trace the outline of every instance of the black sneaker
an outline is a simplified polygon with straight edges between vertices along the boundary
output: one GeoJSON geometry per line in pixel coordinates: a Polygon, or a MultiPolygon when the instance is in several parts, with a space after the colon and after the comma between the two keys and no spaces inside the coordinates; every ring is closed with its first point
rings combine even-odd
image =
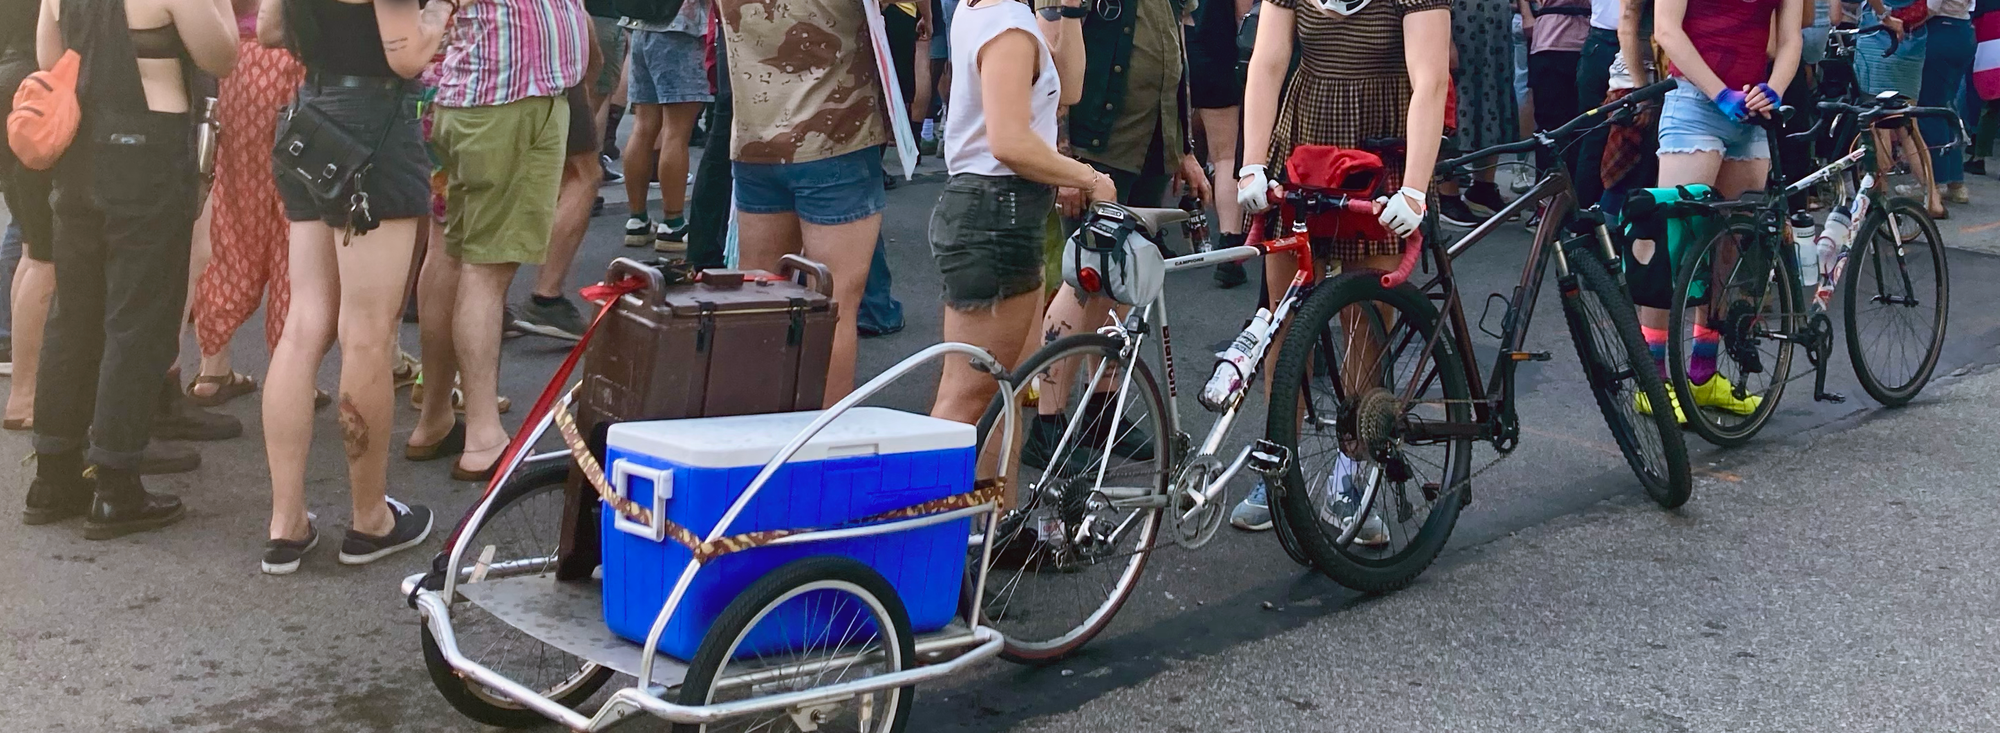
{"type": "Polygon", "coordinates": [[[625,226],[624,245],[628,247],[639,247],[653,242],[655,237],[655,229],[649,218],[641,215],[628,216],[625,226]]]}
{"type": "Polygon", "coordinates": [[[1465,191],[1464,198],[1468,204],[1474,204],[1496,213],[1506,207],[1507,202],[1502,196],[1496,183],[1485,181],[1476,181],[1465,191]]]}
{"type": "Polygon", "coordinates": [[[600,161],[603,172],[602,183],[606,185],[622,183],[625,177],[613,164],[614,158],[609,155],[600,155],[600,161]]]}
{"type": "Polygon", "coordinates": [[[315,517],[309,514],[308,535],[304,540],[293,540],[275,539],[267,540],[261,566],[262,572],[271,575],[288,575],[297,571],[304,556],[315,548],[319,540],[319,535],[312,521],[315,517]]]}
{"type": "Polygon", "coordinates": [[[525,332],[573,342],[580,340],[587,326],[582,315],[574,303],[566,297],[559,297],[558,302],[544,305],[532,297],[514,305],[512,310],[513,326],[525,332]]]}
{"type": "Polygon", "coordinates": [[[687,247],[686,241],[690,225],[683,218],[678,226],[663,223],[659,226],[654,245],[655,252],[679,255],[685,254],[687,247]]]}
{"type": "Polygon", "coordinates": [[[407,505],[390,497],[386,502],[395,518],[395,524],[388,534],[381,536],[370,536],[351,529],[347,530],[338,560],[341,564],[350,565],[367,564],[420,544],[429,536],[433,523],[433,514],[428,508],[418,505],[407,505]]]}
{"type": "MultiPolygon", "coordinates": [[[[1113,455],[1136,461],[1151,461],[1155,455],[1153,438],[1131,420],[1129,413],[1121,417],[1116,427],[1116,441],[1111,448],[1113,455]]],[[[1084,429],[1086,438],[1092,447],[1101,446],[1110,436],[1114,403],[1113,395],[1106,393],[1093,393],[1084,409],[1088,420],[1084,429]]]]}
{"type": "Polygon", "coordinates": [[[1987,170],[1984,158],[1974,158],[1966,161],[1963,166],[1963,172],[1975,175],[1987,175],[1987,170]]]}
{"type": "Polygon", "coordinates": [[[1464,199],[1458,196],[1449,196],[1439,195],[1437,203],[1437,210],[1441,221],[1448,225],[1461,228],[1472,228],[1484,220],[1472,212],[1464,199]]]}
{"type": "Polygon", "coordinates": [[[1049,467],[1053,454],[1067,427],[1067,415],[1058,415],[1051,418],[1039,417],[1031,421],[1021,457],[1022,464],[1064,477],[1080,476],[1097,465],[1101,460],[1102,455],[1097,449],[1085,444],[1087,437],[1073,435],[1062,459],[1062,465],[1058,467],[1049,467]]]}
{"type": "Polygon", "coordinates": [[[1214,272],[1213,279],[1217,287],[1223,289],[1230,289],[1246,284],[1249,278],[1242,262],[1226,262],[1217,266],[1214,272]]]}

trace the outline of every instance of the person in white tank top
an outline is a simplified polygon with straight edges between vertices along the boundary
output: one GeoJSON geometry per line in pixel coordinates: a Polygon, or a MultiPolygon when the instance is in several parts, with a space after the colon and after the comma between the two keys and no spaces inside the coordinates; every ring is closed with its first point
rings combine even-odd
{"type": "MultiPolygon", "coordinates": [[[[1061,6],[1047,8],[1042,18],[1020,0],[965,0],[957,10],[949,40],[953,81],[943,151],[951,176],[935,209],[929,230],[933,255],[944,278],[944,339],[983,347],[1009,368],[1017,363],[1042,316],[1042,241],[1058,187],[1082,189],[1095,200],[1116,200],[1111,178],[1056,151],[1056,118],[1059,106],[1074,103],[1081,93],[1084,58],[1078,0],[1062,0],[1061,6]]],[[[961,359],[952,359],[945,368],[931,415],[976,424],[993,396],[995,383],[961,359]]]]}

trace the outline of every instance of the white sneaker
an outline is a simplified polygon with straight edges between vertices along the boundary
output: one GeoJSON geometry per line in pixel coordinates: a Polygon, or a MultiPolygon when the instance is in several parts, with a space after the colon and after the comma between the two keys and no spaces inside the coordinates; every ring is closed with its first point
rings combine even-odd
{"type": "MultiPolygon", "coordinates": [[[[1353,517],[1361,512],[1361,501],[1365,493],[1362,481],[1380,481],[1380,470],[1368,470],[1364,473],[1359,463],[1343,453],[1338,458],[1327,480],[1327,495],[1320,518],[1328,524],[1340,527],[1344,533],[1352,524],[1353,517]]],[[[1385,524],[1380,515],[1381,495],[1375,496],[1377,509],[1371,512],[1353,539],[1353,545],[1365,547],[1380,547],[1390,543],[1385,524]]]]}

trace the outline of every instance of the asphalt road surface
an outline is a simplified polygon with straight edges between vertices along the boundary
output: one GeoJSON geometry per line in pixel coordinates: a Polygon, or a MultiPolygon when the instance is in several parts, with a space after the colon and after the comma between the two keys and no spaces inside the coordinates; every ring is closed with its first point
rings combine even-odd
{"type": "MultiPolygon", "coordinates": [[[[991,662],[964,676],[921,689],[911,731],[1616,730],[1970,730],[1996,727],[1993,545],[1997,378],[1981,374],[2000,359],[2000,257],[1954,249],[1951,336],[1936,385],[1908,409],[1886,411],[1866,400],[1842,360],[1829,387],[1853,396],[1846,404],[1815,403],[1796,388],[1756,445],[1717,452],[1690,435],[1699,482],[1688,507],[1665,513],[1645,500],[1610,441],[1578,370],[1552,287],[1543,292],[1529,348],[1555,354],[1520,371],[1522,446],[1483,476],[1443,559],[1407,591],[1365,599],[1289,561],[1270,536],[1227,531],[1201,552],[1161,549],[1119,620],[1074,661],[1040,669],[991,662]]],[[[477,731],[432,690],[418,647],[418,621],[395,590],[443,541],[363,569],[343,567],[322,547],[294,577],[263,577],[257,568],[270,501],[255,397],[225,406],[249,426],[245,438],[205,446],[201,471],[152,483],[186,497],[192,516],[172,529],[98,544],[81,540],[76,523],[28,529],[15,519],[32,467],[15,468],[0,509],[0,719],[27,729],[73,731],[477,731]]],[[[870,375],[939,339],[938,282],[923,236],[940,181],[928,180],[892,190],[886,226],[906,330],[863,343],[862,372],[870,375]]],[[[1200,271],[1172,277],[1182,386],[1207,378],[1206,347],[1232,337],[1254,305],[1250,289],[1217,290],[1200,271]]],[[[1511,226],[1460,261],[1474,320],[1484,292],[1507,292],[1519,276],[1528,236],[1511,226]]],[[[308,491],[324,531],[344,529],[347,502],[337,427],[328,413],[319,423],[308,491]]],[[[447,464],[391,463],[392,495],[434,507],[448,523],[473,503],[477,489],[446,478],[447,464]]],[[[564,354],[564,344],[531,336],[506,343],[503,390],[525,407],[564,354]]],[[[594,223],[572,284],[591,282],[621,249],[617,203],[594,223]]],[[[896,386],[878,403],[919,412],[928,406],[934,374],[896,386]]],[[[239,369],[260,374],[265,358],[255,321],[234,346],[239,369]]],[[[1991,250],[1991,226],[1946,228],[1951,245],[1991,250]]],[[[1231,446],[1253,439],[1262,414],[1245,414],[1231,446]]],[[[1959,207],[1961,221],[1991,219],[2000,206],[1959,207]]],[[[0,436],[5,456],[27,456],[27,438],[0,436]]],[[[2000,202],[2000,186],[1975,180],[1975,198],[2000,202]]],[[[1199,423],[1207,417],[1184,389],[1182,411],[1199,423]]],[[[334,385],[337,356],[323,370],[322,385],[334,385]]]]}

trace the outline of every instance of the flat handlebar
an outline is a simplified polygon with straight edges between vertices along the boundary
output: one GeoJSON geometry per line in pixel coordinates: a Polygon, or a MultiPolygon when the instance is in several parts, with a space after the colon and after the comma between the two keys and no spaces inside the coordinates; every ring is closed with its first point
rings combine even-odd
{"type": "Polygon", "coordinates": [[[1635,90],[1615,101],[1587,111],[1556,129],[1538,133],[1525,140],[1490,147],[1437,163],[1436,170],[1447,174],[1474,162],[1496,156],[1533,151],[1556,141],[1574,136],[1583,128],[1596,126],[1611,116],[1635,105],[1661,98],[1678,85],[1677,80],[1668,78],[1635,90]]]}

